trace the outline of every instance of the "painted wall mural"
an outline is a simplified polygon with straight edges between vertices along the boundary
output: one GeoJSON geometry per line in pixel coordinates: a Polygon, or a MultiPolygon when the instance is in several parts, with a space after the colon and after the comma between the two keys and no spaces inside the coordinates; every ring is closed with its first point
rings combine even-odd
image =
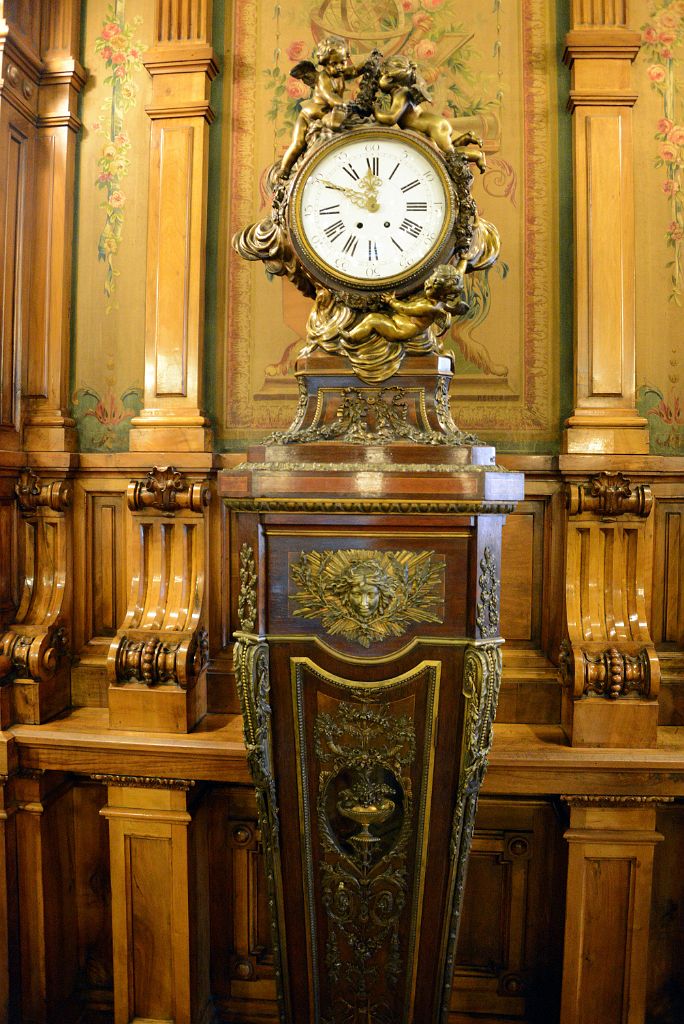
{"type": "MultiPolygon", "coordinates": [[[[234,231],[259,217],[267,207],[266,178],[269,167],[283,154],[307,86],[288,75],[294,62],[309,57],[317,41],[331,34],[346,38],[355,60],[376,46],[388,55],[401,51],[417,60],[433,93],[433,107],[484,138],[488,169],[473,186],[480,211],[499,226],[503,240],[502,261],[491,271],[471,276],[469,317],[454,325],[446,342],[455,355],[457,370],[453,408],[457,423],[509,447],[532,450],[553,448],[559,438],[559,346],[558,141],[556,126],[558,71],[554,4],[531,0],[514,4],[496,0],[466,5],[455,0],[309,0],[286,4],[265,0],[232,0],[232,16],[226,16],[226,51],[234,57],[223,84],[223,195],[231,196],[221,233],[225,245],[234,231]]],[[[291,370],[303,341],[309,304],[286,279],[267,279],[261,266],[247,265],[228,252],[227,286],[218,336],[227,336],[226,389],[217,402],[219,442],[233,448],[291,421],[297,398],[291,370]]]]}
{"type": "Polygon", "coordinates": [[[82,58],[90,76],[84,94],[82,116],[84,131],[79,153],[78,203],[72,409],[83,450],[126,451],[131,418],[140,410],[143,396],[145,291],[149,138],[149,121],[143,107],[150,88],[149,77],[142,64],[143,51],[152,44],[154,0],[88,0],[82,58]]]}
{"type": "Polygon", "coordinates": [[[684,0],[638,0],[633,4],[632,21],[641,28],[642,46],[635,69],[640,96],[635,112],[635,174],[637,197],[637,252],[642,257],[636,280],[638,410],[649,419],[652,451],[665,454],[684,453],[684,395],[682,387],[684,316],[684,0]]]}

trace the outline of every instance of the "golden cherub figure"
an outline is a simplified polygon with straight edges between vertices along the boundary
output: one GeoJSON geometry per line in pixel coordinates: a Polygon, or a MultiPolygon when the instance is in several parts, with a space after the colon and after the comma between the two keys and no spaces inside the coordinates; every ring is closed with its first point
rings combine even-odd
{"type": "Polygon", "coordinates": [[[385,109],[382,104],[376,103],[373,113],[377,122],[386,125],[395,125],[424,134],[445,154],[457,153],[464,155],[478,166],[482,173],[487,169],[482,140],[470,132],[459,132],[448,118],[423,110],[422,103],[430,101],[428,88],[418,72],[417,65],[406,57],[398,55],[387,59],[381,65],[378,86],[380,91],[391,96],[390,109],[385,109]],[[469,145],[477,146],[474,150],[466,149],[469,145]]]}
{"type": "Polygon", "coordinates": [[[305,147],[306,133],[312,121],[321,120],[331,128],[339,128],[347,113],[347,105],[344,100],[346,81],[360,76],[364,66],[356,66],[351,61],[348,48],[343,40],[331,37],[320,42],[314,51],[315,63],[305,60],[296,64],[290,73],[292,77],[303,81],[313,89],[311,96],[301,104],[290,144],[282,158],[279,170],[280,177],[286,177],[305,147]]]}
{"type": "Polygon", "coordinates": [[[393,310],[391,314],[379,311],[367,313],[351,330],[338,332],[346,341],[364,342],[375,334],[391,341],[406,341],[420,338],[437,337],[445,333],[451,325],[451,315],[467,313],[468,307],[462,299],[464,284],[462,272],[450,265],[440,265],[424,283],[423,293],[401,300],[391,293],[382,294],[383,302],[393,310]]]}

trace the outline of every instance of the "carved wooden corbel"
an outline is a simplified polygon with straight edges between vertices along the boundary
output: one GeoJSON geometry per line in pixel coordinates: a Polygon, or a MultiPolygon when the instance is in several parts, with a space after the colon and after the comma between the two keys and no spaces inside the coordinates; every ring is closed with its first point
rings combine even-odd
{"type": "Polygon", "coordinates": [[[208,532],[205,515],[211,496],[209,481],[188,481],[173,467],[154,467],[143,480],[131,480],[128,489],[128,503],[132,513],[133,528],[129,540],[132,571],[128,609],[110,649],[108,659],[110,727],[178,732],[188,732],[206,712],[206,667],[208,660],[208,636],[203,624],[208,532]]]}
{"type": "Polygon", "coordinates": [[[653,499],[651,488],[647,485],[641,484],[631,487],[631,482],[621,473],[602,473],[591,476],[586,483],[567,485],[567,505],[570,516],[589,512],[611,517],[629,513],[647,518],[652,507],[653,499]]]}
{"type": "Polygon", "coordinates": [[[67,661],[68,643],[64,614],[69,606],[70,582],[70,542],[66,515],[71,503],[71,486],[64,480],[44,482],[29,468],[22,471],[15,487],[17,503],[22,515],[21,551],[23,582],[22,598],[14,621],[0,637],[0,673],[13,687],[11,707],[3,709],[3,727],[13,721],[38,723],[66,708],[69,698],[69,682],[67,661]]]}
{"type": "Polygon", "coordinates": [[[180,473],[173,467],[154,467],[148,474],[144,481],[130,481],[127,491],[128,505],[132,512],[147,509],[157,509],[166,513],[173,513],[183,509],[201,513],[210,502],[211,494],[208,482],[185,483],[180,473]]]}
{"type": "Polygon", "coordinates": [[[650,514],[654,499],[647,484],[634,485],[621,473],[601,473],[567,487],[566,586],[566,617],[567,635],[560,652],[559,670],[563,689],[563,725],[573,745],[654,746],[656,739],[660,666],[648,627],[646,594],[651,575],[650,514]]]}

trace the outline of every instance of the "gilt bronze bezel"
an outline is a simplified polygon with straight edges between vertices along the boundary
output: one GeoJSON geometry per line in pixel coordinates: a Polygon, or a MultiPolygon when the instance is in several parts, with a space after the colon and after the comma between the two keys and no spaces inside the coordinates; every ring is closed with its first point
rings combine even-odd
{"type": "Polygon", "coordinates": [[[448,262],[453,254],[458,202],[454,187],[445,164],[435,147],[412,131],[395,127],[373,126],[361,126],[345,132],[314,147],[302,160],[293,177],[288,203],[287,220],[291,244],[297,256],[313,279],[334,290],[342,289],[364,295],[375,292],[383,292],[390,288],[399,293],[420,287],[438,265],[448,262]],[[333,151],[365,138],[370,140],[383,139],[398,141],[419,150],[437,174],[442,185],[447,213],[438,237],[429,252],[407,272],[382,278],[366,279],[336,271],[323,261],[312,247],[303,229],[301,212],[305,185],[321,161],[333,151]]]}

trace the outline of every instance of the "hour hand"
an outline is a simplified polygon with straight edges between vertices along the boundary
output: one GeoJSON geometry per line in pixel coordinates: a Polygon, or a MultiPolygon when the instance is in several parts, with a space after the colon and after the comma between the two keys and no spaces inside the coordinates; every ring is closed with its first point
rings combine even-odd
{"type": "Polygon", "coordinates": [[[355,205],[366,209],[368,201],[366,196],[351,189],[334,183],[325,179],[321,179],[324,186],[339,191],[355,205]]]}

